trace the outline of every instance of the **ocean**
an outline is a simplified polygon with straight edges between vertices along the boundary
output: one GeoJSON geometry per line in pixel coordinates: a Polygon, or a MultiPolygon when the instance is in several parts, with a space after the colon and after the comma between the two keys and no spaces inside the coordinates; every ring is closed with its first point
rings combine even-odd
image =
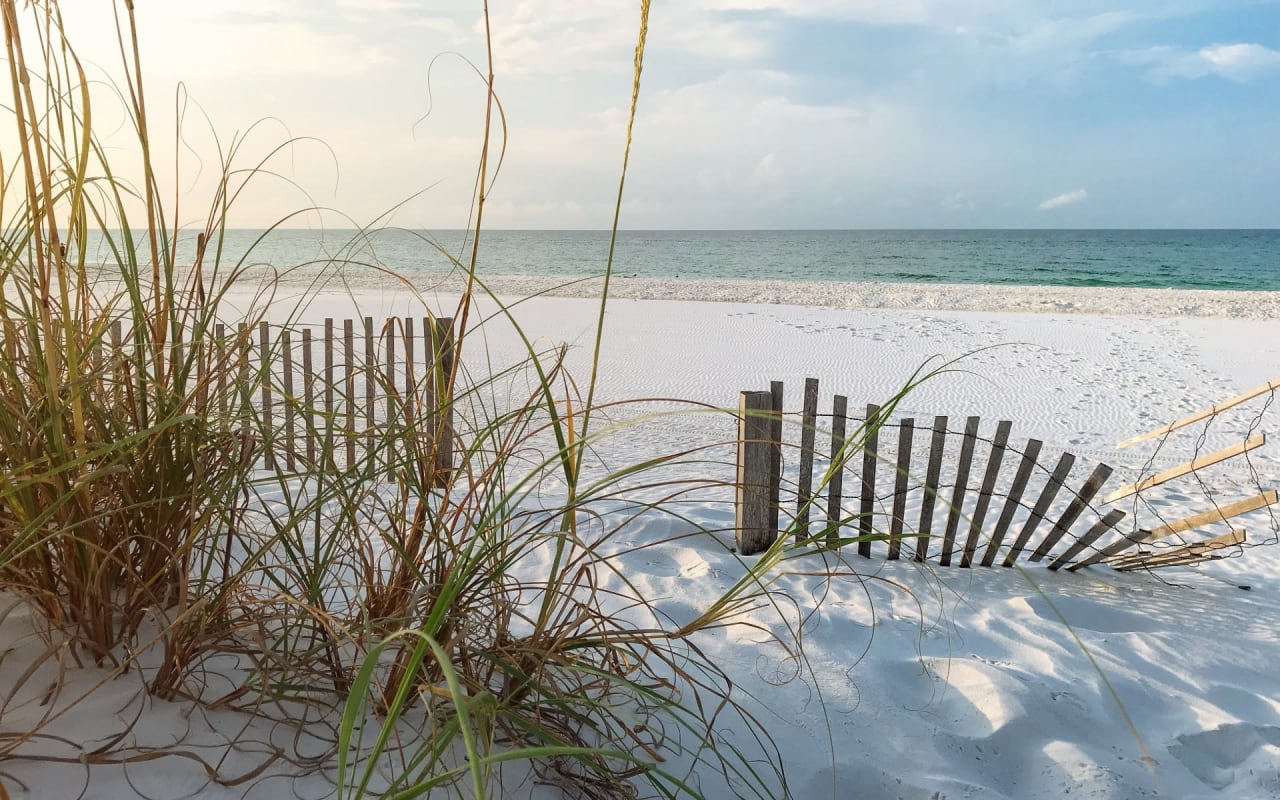
{"type": "MultiPolygon", "coordinates": [[[[1214,230],[857,230],[775,231],[623,231],[618,234],[614,259],[614,275],[657,278],[719,279],[1124,287],[1280,291],[1280,230],[1214,230]]],[[[464,231],[410,231],[395,229],[363,234],[345,230],[228,231],[222,258],[283,268],[306,264],[317,266],[332,259],[379,266],[406,273],[443,272],[452,268],[451,258],[469,259],[471,235],[464,231]]],[[[480,236],[479,263],[482,274],[583,276],[603,273],[609,247],[607,231],[526,231],[492,230],[480,236]]],[[[194,234],[180,240],[179,263],[192,258],[194,234]]]]}

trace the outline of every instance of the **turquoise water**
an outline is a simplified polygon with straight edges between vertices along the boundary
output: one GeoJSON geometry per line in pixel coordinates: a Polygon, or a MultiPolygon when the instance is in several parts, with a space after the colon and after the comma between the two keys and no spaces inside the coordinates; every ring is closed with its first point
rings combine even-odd
{"type": "MultiPolygon", "coordinates": [[[[1269,290],[1280,290],[1280,230],[898,230],[876,231],[625,231],[618,234],[614,274],[656,278],[855,281],[1269,290]]],[[[276,230],[252,248],[248,262],[283,267],[338,258],[380,265],[405,273],[447,271],[451,262],[432,243],[455,256],[469,252],[469,236],[462,231],[416,232],[393,230],[360,236],[353,231],[276,230]]],[[[598,274],[604,269],[610,241],[606,231],[486,231],[481,238],[480,266],[486,273],[571,276],[598,274]]],[[[256,231],[231,231],[224,242],[226,257],[239,259],[261,234],[256,231]]],[[[190,260],[195,244],[185,239],[180,243],[179,261],[190,260]]]]}

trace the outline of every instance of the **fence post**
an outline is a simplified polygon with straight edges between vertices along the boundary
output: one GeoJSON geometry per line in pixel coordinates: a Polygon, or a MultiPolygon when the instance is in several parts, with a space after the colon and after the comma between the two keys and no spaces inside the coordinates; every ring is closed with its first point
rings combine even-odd
{"type": "Polygon", "coordinates": [[[736,541],[739,554],[750,555],[766,550],[774,541],[777,532],[771,530],[772,466],[772,455],[774,444],[771,440],[772,394],[768,391],[740,392],[735,517],[736,541]]]}

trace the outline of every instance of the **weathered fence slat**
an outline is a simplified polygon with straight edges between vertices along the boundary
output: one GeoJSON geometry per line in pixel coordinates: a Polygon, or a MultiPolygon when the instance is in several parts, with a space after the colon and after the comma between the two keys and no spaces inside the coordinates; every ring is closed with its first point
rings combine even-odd
{"type": "Polygon", "coordinates": [[[908,489],[913,442],[914,420],[910,418],[900,420],[898,442],[894,497],[890,525],[890,535],[888,560],[895,560],[899,559],[904,531],[905,512],[908,489]]]}
{"type": "Polygon", "coordinates": [[[376,370],[376,348],[373,319],[371,316],[365,316],[364,323],[365,358],[363,373],[365,394],[364,410],[365,414],[365,452],[366,458],[372,461],[374,450],[376,424],[375,413],[375,395],[378,378],[376,370]]]}
{"type": "Polygon", "coordinates": [[[453,448],[454,444],[453,407],[455,371],[455,358],[453,324],[453,318],[436,318],[432,329],[434,362],[434,374],[438,376],[436,396],[437,400],[432,412],[435,416],[434,424],[438,433],[434,440],[436,454],[435,485],[440,486],[447,484],[453,470],[453,448]]]}
{"type": "Polygon", "coordinates": [[[948,417],[936,415],[934,423],[924,491],[914,557],[917,562],[924,562],[928,555],[929,543],[945,445],[948,417]]]}
{"type": "Polygon", "coordinates": [[[1068,532],[1085,508],[1112,473],[1112,468],[1105,464],[1099,464],[1076,495],[1072,499],[1066,509],[1040,544],[1031,555],[1029,561],[1038,562],[1046,556],[1050,551],[1068,532]]]}
{"type": "Polygon", "coordinates": [[[1234,529],[1228,533],[1199,542],[1153,551],[1144,551],[1130,554],[1109,564],[1118,571],[1129,571],[1145,568],[1195,563],[1211,552],[1243,544],[1247,538],[1244,530],[1234,529]]]}
{"type": "Polygon", "coordinates": [[[871,539],[873,531],[876,474],[878,463],[878,436],[881,423],[879,405],[867,404],[865,418],[866,436],[864,436],[861,485],[858,554],[869,559],[871,555],[871,539]]]}
{"type": "Polygon", "coordinates": [[[940,561],[940,566],[950,566],[959,523],[962,518],[963,502],[967,491],[967,487],[980,419],[975,415],[967,418],[952,496],[945,530],[940,561]]]}
{"type": "Polygon", "coordinates": [[[784,383],[780,381],[772,381],[770,386],[771,402],[771,424],[770,437],[774,444],[771,454],[771,466],[770,527],[775,533],[780,529],[781,515],[782,438],[783,428],[784,383]]]}
{"type": "Polygon", "coordinates": [[[770,504],[771,450],[770,431],[771,396],[769,392],[741,392],[739,404],[738,435],[737,489],[735,508],[737,549],[743,555],[751,555],[767,549],[773,542],[773,535],[769,528],[771,519],[770,504]]]}
{"type": "MultiPolygon", "coordinates": [[[[226,424],[228,407],[227,388],[227,370],[220,367],[217,371],[217,407],[220,423],[226,424]]],[[[221,359],[225,358],[226,344],[226,327],[224,323],[217,323],[215,327],[215,357],[221,359]]]]}
{"type": "Polygon", "coordinates": [[[1112,509],[1073,544],[1057,558],[1049,564],[1048,569],[1055,571],[1068,564],[1103,535],[1114,528],[1125,515],[1125,511],[1118,509],[1112,509]]]}
{"type": "Polygon", "coordinates": [[[1162,526],[1148,532],[1142,543],[1154,541],[1178,533],[1186,532],[1210,524],[1221,521],[1277,503],[1277,491],[1271,490],[1257,495],[1203,512],[1162,526]]]}
{"type": "Polygon", "coordinates": [[[274,448],[275,440],[273,433],[273,415],[271,384],[270,331],[268,322],[264,320],[259,323],[260,362],[259,367],[261,386],[261,426],[263,437],[264,468],[270,470],[275,468],[274,448]]]}
{"type": "Polygon", "coordinates": [[[251,400],[250,363],[252,347],[252,332],[245,323],[239,323],[236,344],[240,364],[239,373],[239,415],[241,427],[248,428],[251,416],[251,400]]]}
{"type": "Polygon", "coordinates": [[[316,464],[316,448],[315,397],[314,390],[315,376],[313,356],[313,336],[310,328],[304,328],[302,332],[303,392],[303,407],[306,417],[304,423],[305,449],[308,468],[313,468],[316,464]]]}
{"type": "Polygon", "coordinates": [[[405,378],[402,415],[407,424],[411,424],[415,417],[415,389],[416,385],[415,376],[414,345],[415,338],[414,331],[414,321],[412,317],[405,317],[403,321],[404,327],[403,337],[405,348],[405,378]]]}
{"type": "Polygon", "coordinates": [[[964,546],[960,567],[965,568],[970,567],[976,552],[978,542],[999,474],[1012,425],[1011,421],[999,421],[988,458],[987,467],[970,524],[968,535],[964,546]]]}
{"type": "Polygon", "coordinates": [[[1012,567],[1043,519],[1053,501],[1062,487],[1075,461],[1075,456],[1068,452],[1064,452],[1046,483],[1030,515],[1010,550],[1004,563],[1004,567],[1012,567]]]}
{"type": "Polygon", "coordinates": [[[1004,537],[1019,507],[1021,499],[1035,466],[1043,443],[1036,439],[1029,439],[1000,515],[982,560],[982,566],[992,566],[1004,537]]]}
{"type": "Polygon", "coordinates": [[[1071,565],[1068,570],[1073,571],[1096,564],[1119,554],[1144,541],[1149,532],[1140,528],[1122,536],[1111,544],[1097,551],[1086,558],[1071,565]]]}
{"type": "Polygon", "coordinates": [[[337,418],[335,412],[334,350],[336,342],[334,334],[334,321],[331,317],[324,320],[322,352],[323,358],[324,413],[326,421],[325,429],[326,435],[322,441],[321,450],[325,455],[325,461],[331,468],[336,464],[335,453],[336,445],[333,434],[336,427],[337,418]]]}
{"type": "Polygon", "coordinates": [[[388,428],[396,417],[396,385],[395,362],[396,345],[395,326],[394,321],[388,321],[383,331],[384,338],[385,360],[384,368],[386,399],[386,419],[388,428]]]}
{"type": "Polygon", "coordinates": [[[344,363],[344,395],[346,423],[344,432],[346,447],[346,469],[352,469],[355,463],[356,429],[355,422],[356,414],[354,336],[354,320],[344,319],[343,326],[344,363]]]}
{"type": "Polygon", "coordinates": [[[1109,504],[1140,492],[1247,452],[1265,444],[1265,435],[1259,435],[1248,440],[1200,457],[1176,467],[1155,474],[1134,483],[1118,489],[1107,496],[1103,502],[1109,504]]]}
{"type": "Polygon", "coordinates": [[[814,378],[807,378],[805,384],[803,404],[796,526],[796,541],[806,540],[809,536],[810,507],[813,499],[813,469],[816,428],[818,390],[818,380],[814,378]]]}
{"type": "Polygon", "coordinates": [[[830,476],[828,491],[826,539],[830,542],[835,541],[839,536],[839,530],[841,526],[841,518],[844,465],[844,451],[846,432],[847,410],[847,396],[835,395],[833,401],[830,476]]]}
{"type": "Polygon", "coordinates": [[[295,417],[294,410],[297,403],[294,383],[292,345],[290,332],[287,328],[281,331],[280,338],[283,366],[283,392],[285,443],[285,461],[287,470],[292,471],[296,470],[295,449],[295,417]]]}

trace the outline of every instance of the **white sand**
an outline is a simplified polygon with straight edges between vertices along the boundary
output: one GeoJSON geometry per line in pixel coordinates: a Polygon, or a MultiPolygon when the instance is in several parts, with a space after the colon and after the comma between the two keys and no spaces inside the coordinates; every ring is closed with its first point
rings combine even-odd
{"type": "MultiPolygon", "coordinates": [[[[795,798],[1255,798],[1280,796],[1280,638],[1275,610],[1280,603],[1280,547],[1255,547],[1230,560],[1155,577],[1096,568],[1073,574],[995,569],[958,570],[852,558],[871,580],[782,579],[803,617],[823,592],[822,608],[804,624],[807,664],[798,665],[751,634],[714,632],[697,643],[732,675],[774,736],[795,798]]],[[[978,287],[817,289],[803,301],[818,305],[911,306],[907,311],[760,305],[797,299],[778,286],[665,284],[642,291],[756,301],[704,303],[616,299],[609,307],[601,398],[674,397],[732,407],[739,392],[783,379],[793,408],[804,376],[820,377],[825,407],[833,390],[849,396],[853,407],[887,398],[926,358],[966,356],[959,371],[932,380],[905,400],[904,411],[926,420],[939,413],[1014,420],[1014,434],[1117,466],[1112,488],[1134,476],[1152,450],[1114,451],[1118,441],[1280,376],[1280,302],[1271,294],[1049,290],[988,291],[978,287]],[[1019,312],[1054,310],[1122,312],[1131,316],[1019,312]]],[[[333,790],[323,778],[265,775],[236,788],[209,785],[199,765],[173,756],[125,767],[0,760],[0,782],[17,797],[234,797],[329,797],[333,790]]],[[[137,715],[136,745],[182,743],[212,762],[228,752],[225,740],[248,724],[251,739],[287,738],[292,732],[231,714],[141,698],[136,677],[124,676],[101,687],[47,731],[92,748],[137,715]]],[[[715,541],[690,539],[624,562],[629,579],[675,619],[687,619],[743,571],[740,561],[715,541]]],[[[726,416],[686,415],[622,431],[602,442],[600,456],[615,467],[672,445],[720,441],[733,435],[726,416]]],[[[569,342],[574,376],[586,381],[595,302],[542,297],[516,311],[527,331],[544,343],[569,342]]],[[[0,664],[0,698],[32,657],[34,643],[20,614],[0,625],[0,639],[17,650],[0,664]]],[[[1215,449],[1242,438],[1264,405],[1258,401],[1208,428],[1201,449],[1215,449]]],[[[372,288],[357,294],[363,314],[420,313],[403,294],[372,288]]],[[[683,510],[701,524],[723,528],[732,513],[725,496],[714,496],[683,510]]],[[[1172,517],[1204,509],[1203,493],[1193,484],[1164,497],[1160,513],[1172,517]]],[[[487,327],[489,353],[501,364],[519,357],[515,339],[497,324],[487,327]]],[[[349,315],[350,297],[326,296],[301,314],[307,320],[349,315]]],[[[1237,465],[1214,477],[1231,500],[1258,482],[1237,465]]],[[[1280,484],[1280,456],[1270,444],[1254,460],[1262,485],[1280,484]]],[[[1157,460],[1169,465],[1194,455],[1199,432],[1170,441],[1157,460]]],[[[63,677],[63,700],[96,682],[94,670],[72,669],[63,677]]],[[[1252,542],[1276,537],[1269,514],[1244,518],[1252,542]]],[[[3,731],[16,731],[37,709],[32,702],[0,715],[3,731]]],[[[629,538],[670,536],[669,521],[641,521],[629,538]]],[[[24,750],[75,756],[68,743],[46,739],[24,750]]],[[[702,787],[711,798],[734,796],[711,775],[702,775],[702,787]]],[[[251,754],[229,753],[228,774],[257,763],[251,754]]],[[[544,790],[512,787],[515,798],[553,796],[544,790]]],[[[1262,431],[1275,431],[1280,413],[1261,415],[1262,431]]],[[[778,630],[777,617],[760,611],[758,621],[778,630]]],[[[641,284],[617,281],[622,299],[641,284]]]]}

